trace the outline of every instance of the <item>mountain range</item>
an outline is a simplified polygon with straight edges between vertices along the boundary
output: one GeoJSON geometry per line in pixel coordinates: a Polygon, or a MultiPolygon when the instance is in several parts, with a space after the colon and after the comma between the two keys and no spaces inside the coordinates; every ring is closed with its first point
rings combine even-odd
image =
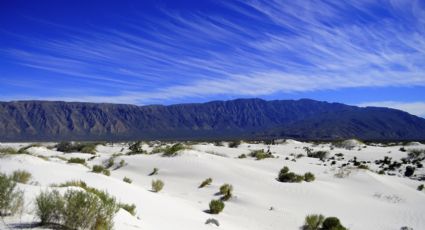
{"type": "Polygon", "coordinates": [[[399,110],[379,107],[359,107],[342,104],[317,101],[308,99],[294,100],[279,100],[267,101],[260,99],[238,99],[226,101],[213,101],[205,103],[180,104],[164,106],[160,105],[141,106],[120,104],[71,102],[53,101],[22,101],[0,102],[0,141],[23,141],[102,140],[186,140],[253,139],[289,138],[302,139],[329,140],[352,138],[357,138],[367,140],[425,140],[425,119],[410,114],[399,110]]]}

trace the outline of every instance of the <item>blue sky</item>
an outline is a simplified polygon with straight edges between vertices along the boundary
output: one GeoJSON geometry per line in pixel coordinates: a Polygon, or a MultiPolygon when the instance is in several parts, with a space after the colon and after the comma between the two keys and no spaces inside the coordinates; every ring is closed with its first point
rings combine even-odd
{"type": "Polygon", "coordinates": [[[31,99],[149,104],[168,104],[257,97],[268,99],[293,99],[306,98],[364,106],[373,105],[399,108],[420,116],[425,116],[425,1],[377,1],[360,0],[356,1],[216,1],[33,1],[0,1],[0,101],[31,99]]]}

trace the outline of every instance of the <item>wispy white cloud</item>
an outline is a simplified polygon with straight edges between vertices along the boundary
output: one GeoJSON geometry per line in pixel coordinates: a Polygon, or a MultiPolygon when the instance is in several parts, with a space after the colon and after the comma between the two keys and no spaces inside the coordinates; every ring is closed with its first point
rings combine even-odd
{"type": "Polygon", "coordinates": [[[411,114],[423,117],[425,117],[425,102],[407,102],[387,101],[380,101],[376,102],[365,102],[357,105],[363,107],[369,106],[384,107],[397,109],[405,111],[411,114]]]}
{"type": "Polygon", "coordinates": [[[262,96],[282,92],[286,93],[361,87],[414,86],[425,86],[425,30],[423,26],[424,6],[417,1],[385,1],[381,2],[362,0],[348,2],[344,1],[254,1],[224,1],[219,4],[239,15],[231,18],[221,15],[202,12],[180,12],[169,9],[161,9],[162,18],[142,18],[138,21],[125,21],[120,29],[100,28],[84,31],[52,24],[51,27],[62,27],[64,34],[55,38],[22,38],[28,48],[21,50],[14,47],[1,48],[1,52],[22,65],[90,81],[91,86],[107,87],[105,91],[115,90],[114,95],[79,94],[75,98],[61,95],[55,97],[70,100],[106,101],[141,104],[158,101],[194,97],[205,97],[217,95],[252,96],[262,96]],[[378,7],[386,11],[389,16],[377,16],[373,10],[378,7]]]}

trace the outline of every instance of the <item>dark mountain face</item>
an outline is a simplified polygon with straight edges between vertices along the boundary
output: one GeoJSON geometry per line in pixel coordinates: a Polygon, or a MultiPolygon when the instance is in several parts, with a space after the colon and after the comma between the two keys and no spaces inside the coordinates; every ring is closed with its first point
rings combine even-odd
{"type": "Polygon", "coordinates": [[[79,140],[125,140],[148,139],[220,139],[243,138],[273,138],[292,137],[306,139],[335,139],[356,137],[362,139],[425,139],[425,119],[420,118],[398,110],[372,107],[362,108],[335,103],[329,103],[310,100],[286,100],[266,101],[259,99],[240,99],[229,101],[216,101],[200,104],[182,104],[167,106],[156,105],[148,106],[138,106],[132,105],[37,101],[0,102],[0,141],[40,141],[79,140]]]}

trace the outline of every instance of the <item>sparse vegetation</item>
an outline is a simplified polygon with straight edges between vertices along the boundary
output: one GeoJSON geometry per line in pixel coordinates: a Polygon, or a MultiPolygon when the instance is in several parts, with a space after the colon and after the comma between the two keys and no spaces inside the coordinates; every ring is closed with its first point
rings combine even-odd
{"type": "Polygon", "coordinates": [[[238,148],[241,143],[241,141],[239,140],[235,140],[237,141],[232,141],[228,143],[228,147],[231,148],[238,148]]]}
{"type": "Polygon", "coordinates": [[[305,217],[305,222],[302,228],[304,230],[347,230],[347,228],[346,228],[341,224],[339,219],[335,217],[328,217],[326,218],[322,215],[309,215],[305,217]]]}
{"type": "Polygon", "coordinates": [[[179,151],[186,149],[186,147],[181,143],[177,143],[171,146],[167,146],[164,150],[163,156],[167,156],[168,157],[172,156],[176,156],[179,151]]]}
{"type": "Polygon", "coordinates": [[[230,199],[231,198],[233,194],[232,195],[233,190],[233,186],[229,184],[223,184],[220,188],[219,194],[224,195],[221,198],[222,201],[226,201],[230,199]]]}
{"type": "Polygon", "coordinates": [[[295,183],[295,182],[298,183],[302,182],[304,180],[304,176],[300,175],[294,173],[289,171],[289,168],[285,166],[285,167],[281,169],[278,175],[278,181],[282,182],[295,183]]]}
{"type": "Polygon", "coordinates": [[[62,142],[56,145],[56,147],[57,151],[64,152],[64,153],[77,152],[93,154],[96,154],[96,145],[97,147],[98,143],[78,143],[66,142],[62,142]]]}
{"type": "Polygon", "coordinates": [[[5,154],[18,154],[18,151],[16,149],[9,147],[4,147],[0,148],[0,153],[5,154]]]}
{"type": "Polygon", "coordinates": [[[105,167],[101,165],[94,165],[92,169],[92,172],[97,173],[102,173],[107,176],[110,176],[110,172],[107,168],[106,170],[105,167]]]}
{"type": "Polygon", "coordinates": [[[113,229],[113,217],[118,208],[114,198],[109,196],[107,193],[97,194],[85,191],[69,190],[62,196],[58,191],[54,190],[50,192],[43,192],[36,197],[36,214],[43,225],[50,224],[55,224],[70,229],[113,229]]]}
{"type": "Polygon", "coordinates": [[[29,182],[32,176],[28,171],[22,170],[17,170],[13,172],[11,178],[12,176],[12,180],[19,183],[25,184],[29,182]]]}
{"type": "Polygon", "coordinates": [[[152,191],[157,192],[161,191],[163,189],[164,185],[163,181],[159,180],[153,180],[151,184],[152,188],[152,191]]]}
{"type": "Polygon", "coordinates": [[[413,175],[415,171],[415,168],[411,166],[407,166],[405,170],[404,176],[405,175],[407,177],[409,177],[413,175]]]}
{"type": "Polygon", "coordinates": [[[80,164],[85,165],[86,163],[85,159],[81,158],[71,158],[66,162],[71,163],[80,164]]]}
{"type": "Polygon", "coordinates": [[[209,204],[209,212],[212,214],[217,214],[219,213],[224,209],[225,205],[223,201],[219,200],[212,200],[209,204]]]}
{"type": "Polygon", "coordinates": [[[11,215],[12,215],[23,209],[23,192],[16,187],[16,183],[13,179],[12,177],[5,175],[7,174],[0,173],[0,216],[11,215]]]}
{"type": "Polygon", "coordinates": [[[129,154],[127,155],[143,154],[148,154],[148,152],[142,148],[143,142],[141,141],[139,141],[129,146],[130,152],[126,154],[129,154]]]}
{"type": "Polygon", "coordinates": [[[135,216],[136,214],[136,206],[133,204],[130,205],[130,204],[119,203],[118,206],[118,208],[121,208],[125,210],[131,214],[131,215],[135,216]]]}
{"type": "Polygon", "coordinates": [[[419,191],[423,191],[425,187],[424,184],[422,184],[418,186],[417,189],[419,191]]]}
{"type": "Polygon", "coordinates": [[[242,154],[238,156],[239,159],[243,159],[247,157],[246,154],[242,154]]]}
{"type": "Polygon", "coordinates": [[[309,172],[308,172],[304,174],[304,181],[309,182],[311,182],[315,180],[315,175],[313,173],[309,172]]]}
{"type": "Polygon", "coordinates": [[[123,180],[125,182],[131,184],[132,182],[133,181],[129,178],[128,177],[124,177],[123,180]]]}
{"type": "Polygon", "coordinates": [[[202,188],[206,186],[211,184],[213,180],[212,178],[208,178],[204,180],[199,186],[199,188],[202,188]]]}
{"type": "Polygon", "coordinates": [[[275,157],[270,153],[272,152],[267,152],[267,153],[263,150],[253,150],[252,152],[251,150],[250,156],[256,158],[256,160],[259,160],[267,158],[271,158],[275,157]]]}

